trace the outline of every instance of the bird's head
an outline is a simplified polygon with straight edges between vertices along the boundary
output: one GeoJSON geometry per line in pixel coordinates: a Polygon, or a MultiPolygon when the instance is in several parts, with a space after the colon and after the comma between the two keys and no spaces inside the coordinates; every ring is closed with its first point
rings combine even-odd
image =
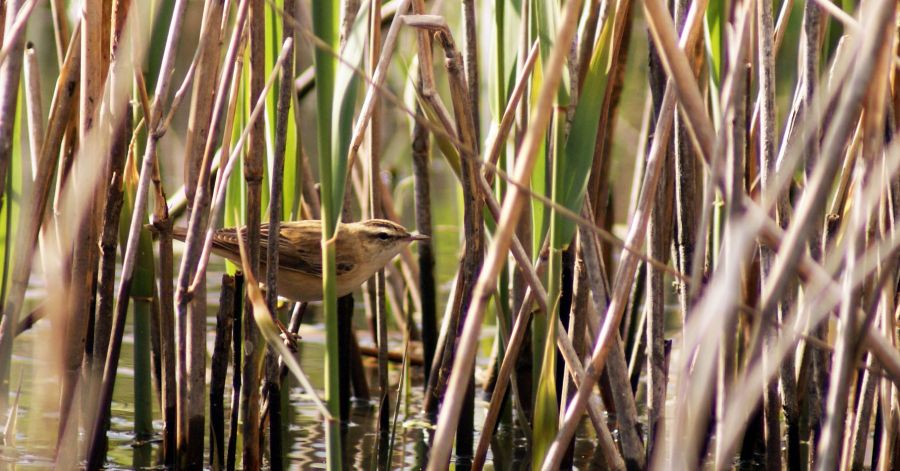
{"type": "Polygon", "coordinates": [[[429,240],[428,236],[410,232],[402,226],[391,221],[380,219],[371,219],[357,223],[342,225],[341,231],[348,230],[353,240],[362,245],[362,253],[372,254],[382,265],[387,263],[411,242],[419,240],[429,240]]]}

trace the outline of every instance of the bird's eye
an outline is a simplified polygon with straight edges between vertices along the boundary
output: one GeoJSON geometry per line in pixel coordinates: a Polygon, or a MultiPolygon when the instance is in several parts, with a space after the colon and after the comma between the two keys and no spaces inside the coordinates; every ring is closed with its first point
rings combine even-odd
{"type": "Polygon", "coordinates": [[[387,241],[390,237],[390,235],[389,234],[385,232],[382,232],[377,235],[377,236],[380,240],[385,241],[387,241]]]}

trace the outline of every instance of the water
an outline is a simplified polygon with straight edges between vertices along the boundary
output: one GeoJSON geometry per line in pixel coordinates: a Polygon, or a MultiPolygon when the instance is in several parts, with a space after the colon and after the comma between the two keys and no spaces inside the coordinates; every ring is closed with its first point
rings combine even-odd
{"type": "MultiPolygon", "coordinates": [[[[17,464],[17,469],[47,469],[52,467],[58,418],[59,386],[56,376],[40,373],[50,371],[53,349],[48,349],[44,342],[49,336],[51,324],[45,319],[18,337],[14,349],[14,360],[11,388],[16,389],[21,379],[21,393],[14,445],[3,448],[0,461],[17,464]]],[[[161,420],[153,423],[157,436],[143,444],[136,444],[133,432],[133,335],[130,323],[126,328],[113,402],[107,466],[111,469],[132,469],[136,447],[149,448],[155,457],[160,446],[161,420]]],[[[290,469],[309,469],[324,468],[326,458],[323,422],[312,402],[292,380],[289,391],[289,425],[285,442],[290,469]]],[[[392,469],[419,469],[425,464],[431,428],[419,413],[422,408],[423,380],[421,367],[411,369],[409,395],[403,398],[397,422],[397,431],[392,456],[392,469]]],[[[375,469],[376,453],[377,407],[375,401],[354,400],[344,442],[346,463],[353,469],[375,469]]],[[[530,461],[527,440],[519,431],[502,425],[495,435],[486,469],[520,469],[530,461]]],[[[324,327],[320,324],[303,324],[300,333],[302,338],[298,355],[302,367],[317,389],[324,385],[324,327]]],[[[583,424],[575,445],[575,469],[596,469],[603,463],[591,463],[595,444],[592,430],[583,424]]],[[[377,397],[377,364],[373,358],[363,358],[372,397],[377,397]]],[[[397,390],[400,379],[400,364],[392,363],[389,368],[392,411],[396,409],[397,390]]],[[[475,430],[476,444],[488,403],[477,388],[475,430]]],[[[493,335],[492,330],[486,327],[478,368],[484,370],[493,335]]],[[[212,351],[214,336],[214,317],[209,317],[208,352],[212,351]]],[[[390,348],[396,351],[402,349],[402,338],[392,334],[390,348]]],[[[230,377],[226,383],[226,406],[230,404],[230,377]]],[[[360,343],[370,343],[368,333],[360,332],[360,343]]],[[[157,408],[153,417],[160,417],[157,408]]]]}

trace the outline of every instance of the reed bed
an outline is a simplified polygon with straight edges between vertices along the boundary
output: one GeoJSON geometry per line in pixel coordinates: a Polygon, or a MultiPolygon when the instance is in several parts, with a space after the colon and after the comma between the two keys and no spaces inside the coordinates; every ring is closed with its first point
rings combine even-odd
{"type": "Polygon", "coordinates": [[[296,467],[290,431],[296,391],[321,420],[313,427],[328,469],[391,468],[408,453],[403,429],[419,428],[428,470],[496,467],[646,469],[894,469],[900,462],[900,337],[900,143],[900,6],[895,0],[778,2],[759,0],[465,0],[460,3],[418,0],[222,0],[155,2],[124,0],[9,0],[0,7],[0,252],[1,256],[0,387],[5,463],[39,455],[58,468],[102,469],[118,451],[110,442],[115,393],[133,370],[133,468],[282,469],[296,467]],[[353,293],[337,298],[343,269],[337,241],[343,224],[372,218],[393,220],[429,237],[398,255],[353,293]],[[283,246],[262,243],[288,221],[320,219],[322,300],[298,302],[277,297],[283,246]],[[377,424],[371,462],[358,462],[348,449],[351,409],[368,403],[377,424]],[[222,227],[245,226],[238,263],[227,262],[224,275],[211,255],[214,234],[222,227]],[[312,378],[302,368],[303,324],[325,336],[324,374],[312,378]],[[508,465],[501,432],[521,436],[525,458],[508,465]],[[54,385],[21,399],[23,374],[54,385]],[[19,417],[52,416],[52,426],[16,428],[19,417]],[[22,344],[37,344],[31,363],[21,363],[22,344]],[[367,376],[363,353],[376,357],[377,373],[367,376]]]}

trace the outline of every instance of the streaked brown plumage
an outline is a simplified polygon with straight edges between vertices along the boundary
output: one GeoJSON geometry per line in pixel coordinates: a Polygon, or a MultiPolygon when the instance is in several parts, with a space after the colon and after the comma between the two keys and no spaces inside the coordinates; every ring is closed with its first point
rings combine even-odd
{"type": "MultiPolygon", "coordinates": [[[[338,297],[349,294],[389,262],[412,241],[427,239],[427,237],[408,232],[403,226],[387,220],[372,219],[364,221],[340,224],[335,239],[336,269],[336,289],[338,297]]],[[[321,224],[319,220],[281,222],[278,241],[279,251],[278,294],[283,297],[297,301],[313,301],[322,299],[321,224]]],[[[212,252],[240,264],[238,232],[235,228],[222,228],[215,233],[212,243],[212,252]]],[[[269,235],[268,224],[262,224],[260,229],[262,254],[267,250],[269,235]]],[[[174,228],[173,233],[174,238],[183,241],[186,235],[186,228],[174,228]]],[[[265,260],[261,260],[260,269],[263,273],[266,269],[265,260]]],[[[240,228],[240,234],[245,234],[245,228],[240,228]]]]}

